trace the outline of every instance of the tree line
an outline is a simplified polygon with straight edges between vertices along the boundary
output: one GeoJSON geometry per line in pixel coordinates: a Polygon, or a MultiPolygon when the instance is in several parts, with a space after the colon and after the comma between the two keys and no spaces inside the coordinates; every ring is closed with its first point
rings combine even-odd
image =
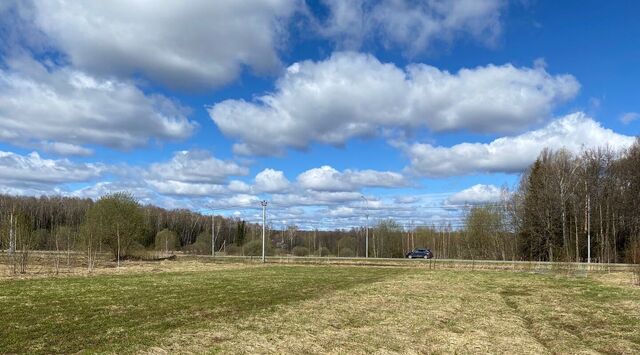
{"type": "Polygon", "coordinates": [[[640,139],[624,151],[614,151],[608,148],[588,149],[579,154],[572,154],[565,150],[544,150],[535,162],[522,177],[519,188],[513,195],[511,204],[512,226],[518,236],[521,257],[534,260],[563,261],[585,261],[589,259],[596,262],[640,262],[637,252],[640,246],[640,139]]]}
{"type": "MultiPolygon", "coordinates": [[[[302,230],[292,225],[280,229],[267,225],[267,252],[272,255],[306,255],[352,257],[365,255],[367,243],[369,257],[404,257],[405,253],[417,247],[430,247],[438,258],[550,261],[587,261],[590,257],[593,262],[640,262],[640,139],[629,148],[620,152],[605,148],[585,150],[578,154],[563,150],[543,150],[537,159],[522,175],[518,186],[512,191],[505,191],[502,200],[492,204],[471,206],[465,211],[462,224],[454,227],[449,223],[427,226],[403,226],[393,219],[381,219],[367,231],[364,227],[330,231],[302,230]]],[[[150,249],[170,253],[176,251],[199,254],[223,253],[229,255],[260,255],[262,226],[236,218],[206,215],[183,209],[169,210],[150,205],[142,205],[130,194],[121,192],[104,196],[98,200],[56,196],[29,197],[0,195],[0,250],[17,251],[20,258],[28,258],[28,250],[83,251],[92,260],[99,253],[109,252],[117,260],[132,257],[150,249]]]]}

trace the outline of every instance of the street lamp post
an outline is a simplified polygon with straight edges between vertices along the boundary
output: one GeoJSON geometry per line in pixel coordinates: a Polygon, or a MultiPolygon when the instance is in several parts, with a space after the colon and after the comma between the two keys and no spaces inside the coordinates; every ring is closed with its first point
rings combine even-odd
{"type": "Polygon", "coordinates": [[[215,211],[212,215],[212,248],[211,253],[212,257],[215,257],[215,243],[216,239],[215,232],[215,211]]]}
{"type": "Polygon", "coordinates": [[[264,200],[260,202],[263,210],[263,214],[262,219],[263,219],[262,228],[262,262],[265,263],[266,241],[266,236],[265,238],[266,232],[265,228],[266,222],[266,212],[267,202],[268,201],[264,200]]]}
{"type": "Polygon", "coordinates": [[[368,258],[368,213],[368,200],[363,196],[360,197],[365,201],[365,211],[366,223],[365,242],[365,258],[368,258]]]}

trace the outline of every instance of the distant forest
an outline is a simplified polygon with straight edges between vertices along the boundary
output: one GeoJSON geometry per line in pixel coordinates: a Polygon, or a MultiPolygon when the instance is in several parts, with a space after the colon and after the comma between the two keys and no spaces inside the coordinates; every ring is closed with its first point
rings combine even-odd
{"type": "MultiPolygon", "coordinates": [[[[369,257],[403,257],[406,252],[416,247],[430,247],[438,258],[550,261],[587,261],[590,240],[592,262],[625,262],[640,263],[640,138],[631,147],[623,151],[614,151],[605,147],[574,154],[565,150],[544,150],[522,176],[518,188],[505,194],[505,199],[492,204],[471,206],[465,212],[463,225],[453,228],[449,225],[407,228],[390,219],[380,221],[369,229],[369,257]]],[[[116,193],[97,200],[53,196],[34,197],[0,196],[0,251],[48,250],[89,252],[113,252],[115,257],[125,258],[147,250],[201,254],[212,254],[212,227],[215,223],[215,251],[231,255],[258,255],[261,251],[261,226],[233,218],[208,216],[188,210],[169,210],[153,206],[140,205],[129,193],[116,193]]],[[[365,228],[329,231],[302,231],[293,225],[283,230],[268,228],[268,253],[272,255],[365,256],[365,228]]]]}

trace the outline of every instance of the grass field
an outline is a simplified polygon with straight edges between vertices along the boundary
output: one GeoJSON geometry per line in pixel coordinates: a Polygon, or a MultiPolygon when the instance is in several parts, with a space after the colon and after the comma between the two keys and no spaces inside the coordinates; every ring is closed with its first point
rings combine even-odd
{"type": "Polygon", "coordinates": [[[78,352],[149,353],[210,352],[247,353],[626,353],[640,353],[640,289],[618,280],[617,274],[604,274],[597,277],[581,278],[520,272],[435,270],[420,268],[344,266],[215,264],[184,263],[184,267],[153,266],[145,269],[127,268],[95,275],[0,280],[0,353],[65,353],[78,352]]]}

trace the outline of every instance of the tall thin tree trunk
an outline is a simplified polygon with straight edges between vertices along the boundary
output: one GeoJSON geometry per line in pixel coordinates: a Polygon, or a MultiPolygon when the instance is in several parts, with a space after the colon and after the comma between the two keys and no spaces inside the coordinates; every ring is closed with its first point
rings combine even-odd
{"type": "MultiPolygon", "coordinates": [[[[576,253],[575,254],[576,262],[580,262],[579,242],[579,225],[578,212],[576,211],[574,220],[575,228],[575,249],[576,253]]],[[[578,208],[576,205],[576,209],[578,208]]]]}
{"type": "Polygon", "coordinates": [[[120,267],[120,240],[119,229],[119,225],[116,225],[117,243],[117,267],[120,267]]]}
{"type": "Polygon", "coordinates": [[[604,234],[603,226],[602,209],[602,205],[600,204],[598,205],[599,209],[599,216],[600,236],[600,253],[599,262],[603,262],[605,258],[605,251],[606,245],[605,241],[606,241],[604,234]]]}

